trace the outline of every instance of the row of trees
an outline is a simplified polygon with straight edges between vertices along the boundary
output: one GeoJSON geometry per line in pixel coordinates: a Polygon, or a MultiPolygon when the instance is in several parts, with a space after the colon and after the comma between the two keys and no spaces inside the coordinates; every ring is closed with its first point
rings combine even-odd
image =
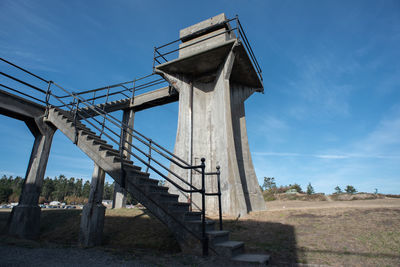
{"type": "Polygon", "coordinates": [[[349,194],[354,194],[358,191],[351,185],[347,185],[344,190],[344,191],[338,186],[337,186],[333,189],[335,190],[334,194],[348,193],[349,194]]]}
{"type": "MultiPolygon", "coordinates": [[[[289,190],[294,189],[299,193],[307,193],[308,195],[315,194],[315,191],[311,183],[308,184],[306,192],[302,190],[301,186],[296,183],[293,185],[289,184],[288,186],[281,186],[277,187],[274,177],[264,177],[264,181],[262,187],[261,187],[263,191],[270,191],[274,193],[284,193],[288,191],[289,190]]],[[[344,193],[353,194],[357,192],[357,190],[351,185],[347,185],[343,191],[339,186],[335,187],[334,191],[335,190],[334,194],[339,194],[344,193]]]]}
{"type": "MultiPolygon", "coordinates": [[[[79,178],[72,177],[68,179],[63,175],[61,175],[52,179],[48,177],[43,180],[42,190],[40,196],[39,203],[54,201],[66,202],[68,204],[81,204],[86,203],[90,192],[90,182],[79,178]]],[[[22,188],[24,179],[18,176],[13,179],[13,176],[8,177],[4,175],[0,180],[0,203],[10,202],[18,202],[22,188]]],[[[104,185],[103,199],[112,199],[114,192],[114,183],[110,183],[106,182],[104,185]]]]}

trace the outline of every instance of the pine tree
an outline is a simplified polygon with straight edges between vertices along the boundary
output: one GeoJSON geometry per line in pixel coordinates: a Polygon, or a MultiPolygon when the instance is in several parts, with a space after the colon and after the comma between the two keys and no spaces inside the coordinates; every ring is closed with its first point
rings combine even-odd
{"type": "Polygon", "coordinates": [[[313,188],[310,182],[307,187],[307,194],[310,195],[314,194],[315,193],[313,188]]]}
{"type": "Polygon", "coordinates": [[[275,188],[276,188],[275,178],[273,177],[264,177],[264,182],[262,188],[264,191],[269,190],[275,188]]]}
{"type": "Polygon", "coordinates": [[[357,191],[353,186],[349,185],[347,185],[346,190],[345,188],[346,193],[353,194],[357,192],[357,191]]]}
{"type": "Polygon", "coordinates": [[[343,193],[342,189],[338,186],[337,186],[333,189],[335,190],[335,194],[339,194],[343,193]]]}

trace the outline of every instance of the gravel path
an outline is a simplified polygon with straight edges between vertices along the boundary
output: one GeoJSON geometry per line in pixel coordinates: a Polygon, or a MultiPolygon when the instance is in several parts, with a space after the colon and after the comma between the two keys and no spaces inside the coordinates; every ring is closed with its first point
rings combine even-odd
{"type": "MultiPolygon", "coordinates": [[[[111,267],[116,266],[149,267],[157,266],[174,267],[196,266],[201,267],[219,267],[227,264],[226,260],[213,257],[202,257],[193,255],[177,254],[173,255],[163,254],[157,255],[150,252],[140,252],[136,255],[118,252],[113,253],[100,248],[94,248],[86,249],[75,247],[35,247],[26,247],[19,245],[11,245],[0,242],[0,267],[7,266],[33,266],[37,267],[46,266],[53,266],[57,267],[62,266],[83,266],[87,267],[94,266],[104,266],[111,267]]],[[[238,266],[242,267],[242,264],[237,265],[229,261],[228,266],[238,266]]]]}
{"type": "Polygon", "coordinates": [[[139,266],[144,267],[157,266],[157,265],[145,262],[139,259],[130,259],[126,260],[111,253],[96,249],[66,248],[28,248],[16,246],[0,244],[0,266],[78,266],[139,266]]]}

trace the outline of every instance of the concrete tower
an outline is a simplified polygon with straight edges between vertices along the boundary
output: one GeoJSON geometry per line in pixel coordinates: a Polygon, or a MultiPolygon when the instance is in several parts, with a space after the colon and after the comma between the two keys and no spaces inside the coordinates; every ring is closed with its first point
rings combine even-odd
{"type": "MultiPolygon", "coordinates": [[[[155,71],[163,76],[179,93],[179,114],[175,150],[175,154],[193,165],[199,165],[202,157],[206,158],[206,172],[213,172],[219,164],[221,170],[222,210],[224,214],[235,216],[253,211],[265,210],[265,203],[262,196],[254,169],[249,148],[246,126],[244,101],[255,92],[263,92],[262,82],[255,69],[243,43],[240,38],[236,36],[224,14],[216,16],[179,31],[181,43],[178,58],[157,66],[155,71]]],[[[171,170],[201,189],[201,176],[198,172],[183,170],[172,163],[171,170]]],[[[180,193],[180,201],[192,201],[194,209],[201,206],[201,195],[179,192],[171,184],[169,192],[180,193]]],[[[218,212],[218,204],[217,197],[206,197],[206,209],[208,213],[218,212]]],[[[217,192],[217,181],[215,176],[206,176],[206,192],[217,192]]],[[[175,178],[170,174],[171,179],[175,178]]]]}

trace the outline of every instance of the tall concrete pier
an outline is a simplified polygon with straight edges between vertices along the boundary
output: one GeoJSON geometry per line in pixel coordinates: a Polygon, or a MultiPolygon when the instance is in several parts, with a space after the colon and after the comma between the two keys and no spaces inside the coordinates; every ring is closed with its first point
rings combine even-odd
{"type": "MultiPolygon", "coordinates": [[[[171,83],[179,93],[179,111],[178,126],[175,147],[175,154],[190,163],[195,165],[199,164],[202,157],[206,158],[206,172],[213,172],[219,164],[221,168],[222,213],[236,216],[265,209],[265,204],[259,186],[252,162],[248,141],[246,126],[244,101],[255,92],[263,91],[263,85],[255,70],[243,45],[235,35],[226,19],[225,15],[221,14],[180,31],[180,37],[181,41],[179,53],[179,58],[157,66],[156,71],[171,83]]],[[[172,164],[170,169],[197,187],[201,189],[201,177],[199,173],[183,170],[172,164]]],[[[170,185],[170,192],[180,194],[180,201],[192,201],[194,209],[201,206],[201,194],[190,194],[179,191],[170,185]]],[[[215,176],[206,176],[206,184],[207,192],[217,192],[217,181],[215,176]]],[[[206,208],[207,212],[218,211],[218,198],[206,197],[206,208]]],[[[177,183],[188,189],[183,183],[175,179],[177,183]]],[[[175,178],[170,174],[171,179],[175,178]]]]}

